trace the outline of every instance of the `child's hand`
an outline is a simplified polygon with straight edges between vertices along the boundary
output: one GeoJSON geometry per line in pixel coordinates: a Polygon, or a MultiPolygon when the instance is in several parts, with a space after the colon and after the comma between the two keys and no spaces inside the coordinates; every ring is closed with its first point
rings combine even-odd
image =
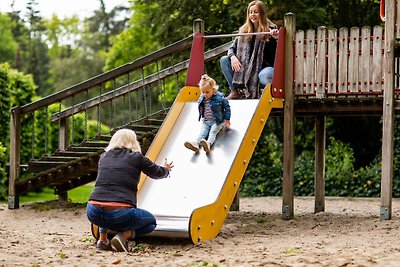
{"type": "Polygon", "coordinates": [[[225,120],[224,123],[225,127],[230,128],[231,123],[230,122],[229,120],[225,120]]]}

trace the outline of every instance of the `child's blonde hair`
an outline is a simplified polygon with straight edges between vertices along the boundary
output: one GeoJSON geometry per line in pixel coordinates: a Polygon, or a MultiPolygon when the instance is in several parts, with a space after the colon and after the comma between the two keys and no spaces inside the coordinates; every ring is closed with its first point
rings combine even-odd
{"type": "Polygon", "coordinates": [[[207,75],[208,74],[205,74],[201,76],[201,81],[200,79],[199,85],[200,89],[208,85],[212,87],[214,90],[214,92],[218,90],[218,85],[217,85],[215,80],[207,75]]]}
{"type": "Polygon", "coordinates": [[[120,129],[114,133],[110,141],[108,146],[104,150],[107,151],[117,148],[124,148],[129,149],[134,152],[141,152],[141,148],[139,143],[137,139],[136,133],[132,130],[128,129],[120,129]]]}

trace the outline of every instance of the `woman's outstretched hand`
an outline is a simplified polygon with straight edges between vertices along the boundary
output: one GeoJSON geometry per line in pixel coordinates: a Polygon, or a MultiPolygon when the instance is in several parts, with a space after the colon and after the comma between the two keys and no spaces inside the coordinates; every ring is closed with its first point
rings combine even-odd
{"type": "Polygon", "coordinates": [[[173,162],[172,160],[169,164],[167,161],[167,158],[165,158],[164,165],[163,166],[169,170],[170,172],[173,167],[174,167],[173,162]]]}

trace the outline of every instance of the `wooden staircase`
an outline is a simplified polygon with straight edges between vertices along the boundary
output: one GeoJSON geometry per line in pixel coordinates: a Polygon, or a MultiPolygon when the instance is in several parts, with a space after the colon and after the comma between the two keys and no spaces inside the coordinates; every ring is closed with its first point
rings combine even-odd
{"type": "Polygon", "coordinates": [[[62,198],[67,198],[67,191],[96,180],[97,173],[98,161],[113,133],[117,130],[123,128],[131,129],[135,131],[142,148],[142,153],[145,154],[158,131],[167,113],[164,111],[136,121],[128,125],[112,130],[110,134],[96,136],[96,140],[90,141],[84,141],[77,145],[70,145],[66,150],[57,150],[51,155],[44,155],[39,159],[28,162],[28,167],[26,171],[30,174],[27,179],[20,180],[16,184],[17,192],[23,194],[45,186],[54,188],[54,193],[59,195],[62,198]]]}

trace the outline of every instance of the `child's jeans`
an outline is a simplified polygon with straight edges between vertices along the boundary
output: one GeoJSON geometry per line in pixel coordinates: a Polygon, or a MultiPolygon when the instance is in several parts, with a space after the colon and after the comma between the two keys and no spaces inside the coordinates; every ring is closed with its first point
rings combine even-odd
{"type": "Polygon", "coordinates": [[[216,137],[218,133],[222,128],[223,123],[217,124],[216,124],[215,120],[204,120],[202,124],[201,130],[199,135],[197,139],[196,138],[196,143],[199,144],[200,140],[205,139],[210,143],[210,147],[215,141],[216,137]],[[208,135],[208,139],[207,137],[208,135]]]}
{"type": "Polygon", "coordinates": [[[90,222],[98,226],[101,233],[106,232],[109,230],[119,232],[123,232],[129,230],[134,231],[136,237],[145,235],[153,231],[156,227],[156,220],[154,216],[149,212],[145,210],[137,208],[131,208],[112,210],[104,210],[100,207],[88,203],[86,209],[88,218],[90,222]]]}

